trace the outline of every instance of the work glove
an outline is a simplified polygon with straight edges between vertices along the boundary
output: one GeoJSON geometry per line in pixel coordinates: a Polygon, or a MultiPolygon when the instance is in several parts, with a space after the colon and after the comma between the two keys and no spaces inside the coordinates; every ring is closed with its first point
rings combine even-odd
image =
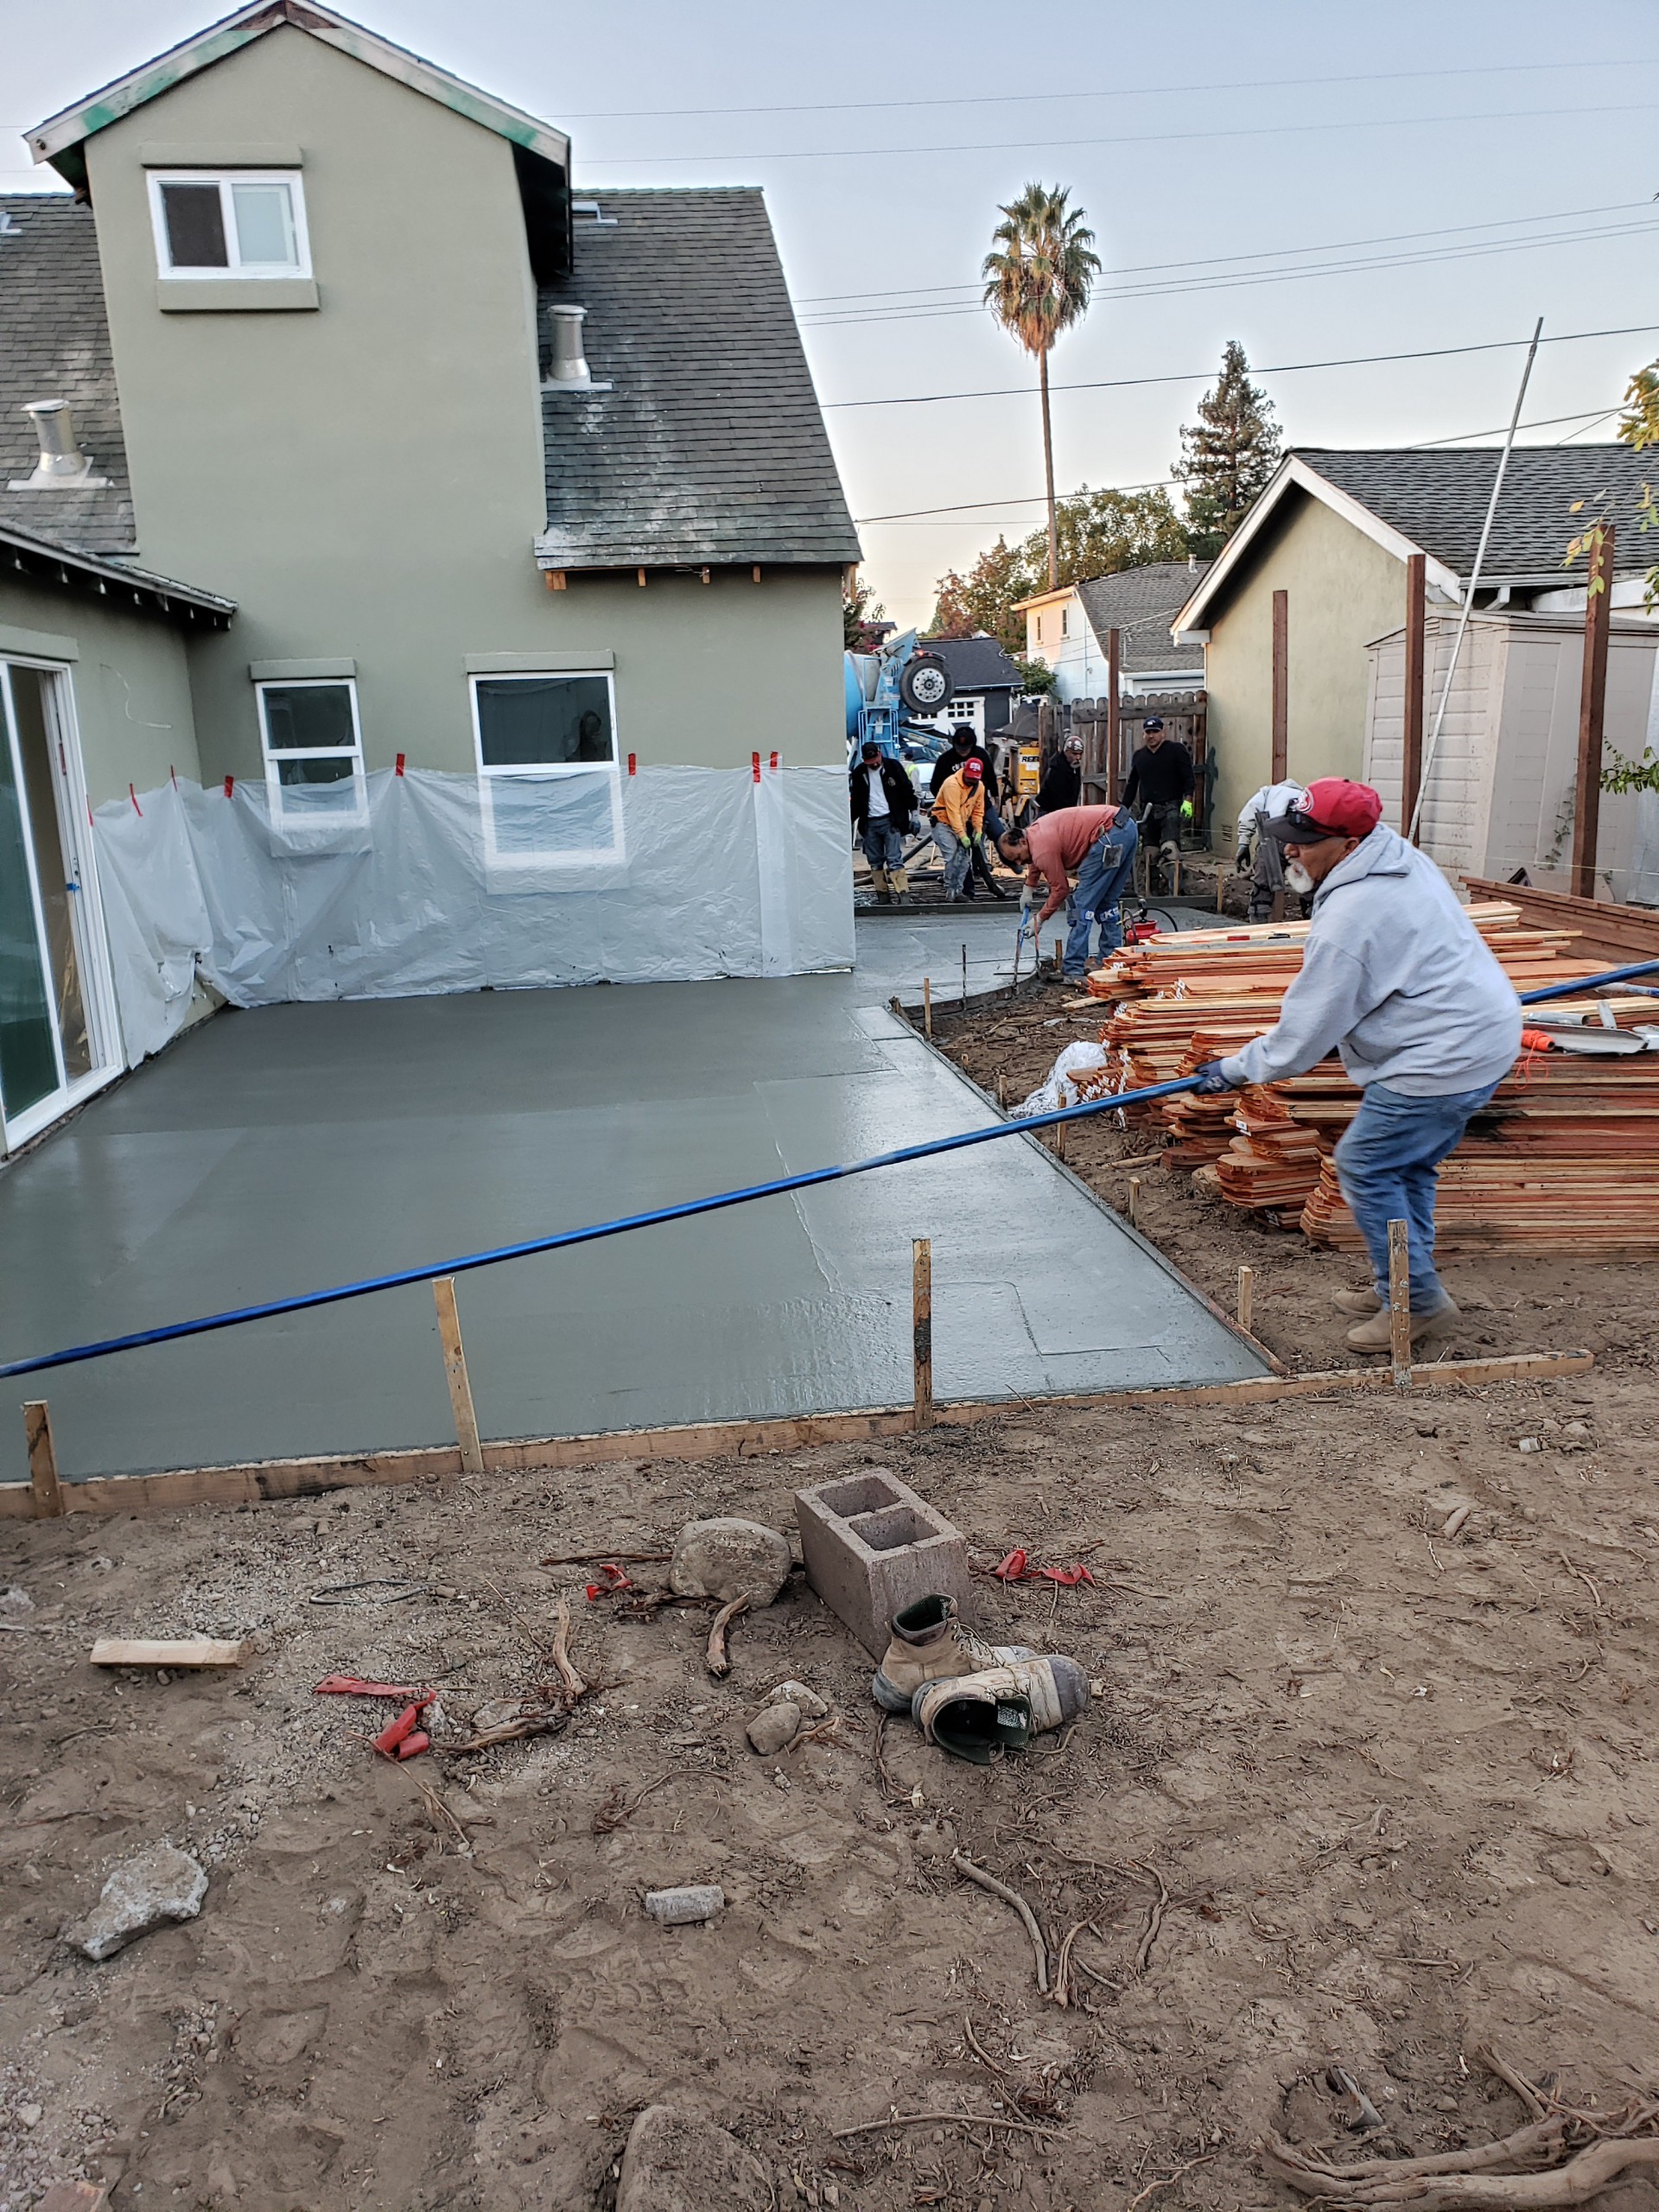
{"type": "Polygon", "coordinates": [[[1027,883],[1022,885],[1020,901],[1020,908],[1022,918],[1029,916],[1037,902],[1035,890],[1030,884],[1027,883]]]}
{"type": "Polygon", "coordinates": [[[1236,855],[1235,869],[1237,874],[1243,874],[1248,871],[1250,861],[1250,848],[1246,845],[1239,848],[1236,855]]]}
{"type": "Polygon", "coordinates": [[[1215,1095],[1230,1091],[1236,1086],[1223,1073],[1224,1062],[1218,1058],[1205,1064],[1197,1071],[1193,1088],[1199,1095],[1215,1095]]]}
{"type": "Polygon", "coordinates": [[[971,840],[966,833],[959,833],[959,842],[964,849],[971,849],[971,840]]]}

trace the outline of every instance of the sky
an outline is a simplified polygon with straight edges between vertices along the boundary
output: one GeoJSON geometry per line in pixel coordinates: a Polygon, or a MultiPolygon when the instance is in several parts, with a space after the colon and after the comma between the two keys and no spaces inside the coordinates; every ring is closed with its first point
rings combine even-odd
{"type": "MultiPolygon", "coordinates": [[[[1058,488],[1163,482],[1227,340],[1240,339],[1290,442],[1317,447],[1500,439],[1536,319],[1545,334],[1522,413],[1523,441],[1607,440],[1629,373],[1659,353],[1659,18],[1649,0],[1607,0],[1590,19],[1541,0],[1399,0],[1384,10],[1306,0],[1191,0],[1179,10],[1104,0],[1037,16],[977,0],[894,0],[874,18],[794,0],[607,0],[603,8],[542,0],[355,0],[359,21],[571,133],[576,188],[752,183],[764,187],[829,429],[877,595],[901,623],[925,622],[940,575],[1041,521],[1042,456],[1033,364],[978,305],[978,272],[1002,204],[1033,180],[1066,185],[1089,219],[1105,270],[1087,319],[1052,355],[1058,488]]],[[[0,190],[52,185],[16,133],[205,25],[214,11],[172,0],[0,0],[0,190]]]]}

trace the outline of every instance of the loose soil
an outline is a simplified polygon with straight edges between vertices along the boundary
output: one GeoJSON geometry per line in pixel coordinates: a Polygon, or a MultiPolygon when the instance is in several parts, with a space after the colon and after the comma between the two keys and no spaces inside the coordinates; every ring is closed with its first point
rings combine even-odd
{"type": "MultiPolygon", "coordinates": [[[[267,1504],[0,1527],[0,2205],[22,2212],[54,2177],[111,2178],[117,2212],[175,2205],[269,2212],[609,2209],[632,2115],[662,2101],[727,2126],[765,2162],[779,2205],[1260,2211],[1292,2202],[1252,2161],[1262,2130],[1349,2143],[1325,2069],[1355,2074],[1402,2152],[1502,2135],[1524,2117],[1476,2056],[1482,2043],[1604,2102],[1654,2085],[1659,1999],[1652,1424],[1654,1317],[1642,1269],[1454,1262],[1447,1275],[1492,1351],[1596,1346],[1596,1370],[1568,1382],[1108,1413],[1036,1406],[890,1443],[700,1463],[651,1462],[267,1504]],[[798,1574],[775,1605],[735,1623],[728,1679],[708,1675],[702,1609],[628,1621],[543,1554],[664,1551],[685,1518],[731,1511],[791,1529],[793,1489],[867,1464],[888,1466],[963,1527],[982,1569],[1021,1544],[1035,1566],[1087,1561],[1093,1586],[976,1580],[982,1624],[998,1638],[1077,1655],[1099,1693],[1079,1723],[990,1770],[945,1762],[901,1719],[876,1731],[867,1658],[798,1574]],[[439,1687],[448,1726],[543,1679],[557,1592],[576,1609],[575,1663],[596,1687],[561,1735],[390,1766],[364,1740],[393,1708],[312,1694],[333,1669],[439,1687]],[[119,1858],[162,1837],[194,1852],[212,1874],[202,1913],[95,1967],[60,1940],[119,1858]],[[244,1668],[202,1676],[92,1669],[96,1635],[251,1635],[244,1668]],[[1075,1928],[1073,2004],[1045,2001],[1014,1911],[955,1875],[957,1847],[1026,1896],[1054,1946],[1075,1928]],[[842,1716],[830,1737],[763,1760],[742,1732],[769,1689],[795,1676],[842,1716]],[[640,1910],[646,1888],[720,1883],[728,1904],[709,1926],[663,1929],[640,1910]],[[407,1603],[317,1605],[323,1587],[396,1574],[435,1586],[407,1603]],[[976,2116],[836,2136],[892,2113],[976,2116]],[[472,1838],[468,1850],[427,1809],[419,1783],[436,1790],[472,1838]]],[[[1321,1301],[1354,1273],[1147,1168],[1141,1225],[1218,1301],[1249,1259],[1262,1338],[1293,1365],[1342,1364],[1341,1325],[1321,1301]]],[[[950,1040],[969,1067],[1028,1088],[1079,1025],[1055,994],[950,1040]]],[[[1123,1155],[1150,1144],[1101,1128],[1071,1141],[1072,1166],[1121,1204],[1123,1155]]],[[[1601,2212],[1655,2212],[1649,2183],[1599,2197],[1601,2212]]]]}

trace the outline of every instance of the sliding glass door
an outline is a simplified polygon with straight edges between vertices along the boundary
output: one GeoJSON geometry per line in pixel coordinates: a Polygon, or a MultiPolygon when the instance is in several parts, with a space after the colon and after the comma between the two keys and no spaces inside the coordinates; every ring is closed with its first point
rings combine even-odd
{"type": "Polygon", "coordinates": [[[108,1080],[119,1066],[120,1057],[106,947],[91,865],[86,798],[66,671],[16,660],[0,661],[0,1111],[7,1150],[24,1141],[108,1080]]]}

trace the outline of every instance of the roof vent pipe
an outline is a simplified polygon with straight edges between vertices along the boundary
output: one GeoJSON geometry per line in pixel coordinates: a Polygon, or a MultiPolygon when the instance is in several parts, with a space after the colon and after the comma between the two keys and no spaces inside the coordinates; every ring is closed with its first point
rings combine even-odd
{"type": "Polygon", "coordinates": [[[593,380],[582,348],[582,327],[587,310],[580,305],[553,305],[548,310],[551,344],[548,381],[557,387],[574,388],[591,386],[593,380]]]}
{"type": "Polygon", "coordinates": [[[32,419],[39,440],[40,456],[32,476],[9,483],[9,490],[66,487],[85,488],[107,485],[109,479],[93,476],[92,461],[77,445],[70,404],[60,398],[28,403],[22,410],[32,419]]]}

